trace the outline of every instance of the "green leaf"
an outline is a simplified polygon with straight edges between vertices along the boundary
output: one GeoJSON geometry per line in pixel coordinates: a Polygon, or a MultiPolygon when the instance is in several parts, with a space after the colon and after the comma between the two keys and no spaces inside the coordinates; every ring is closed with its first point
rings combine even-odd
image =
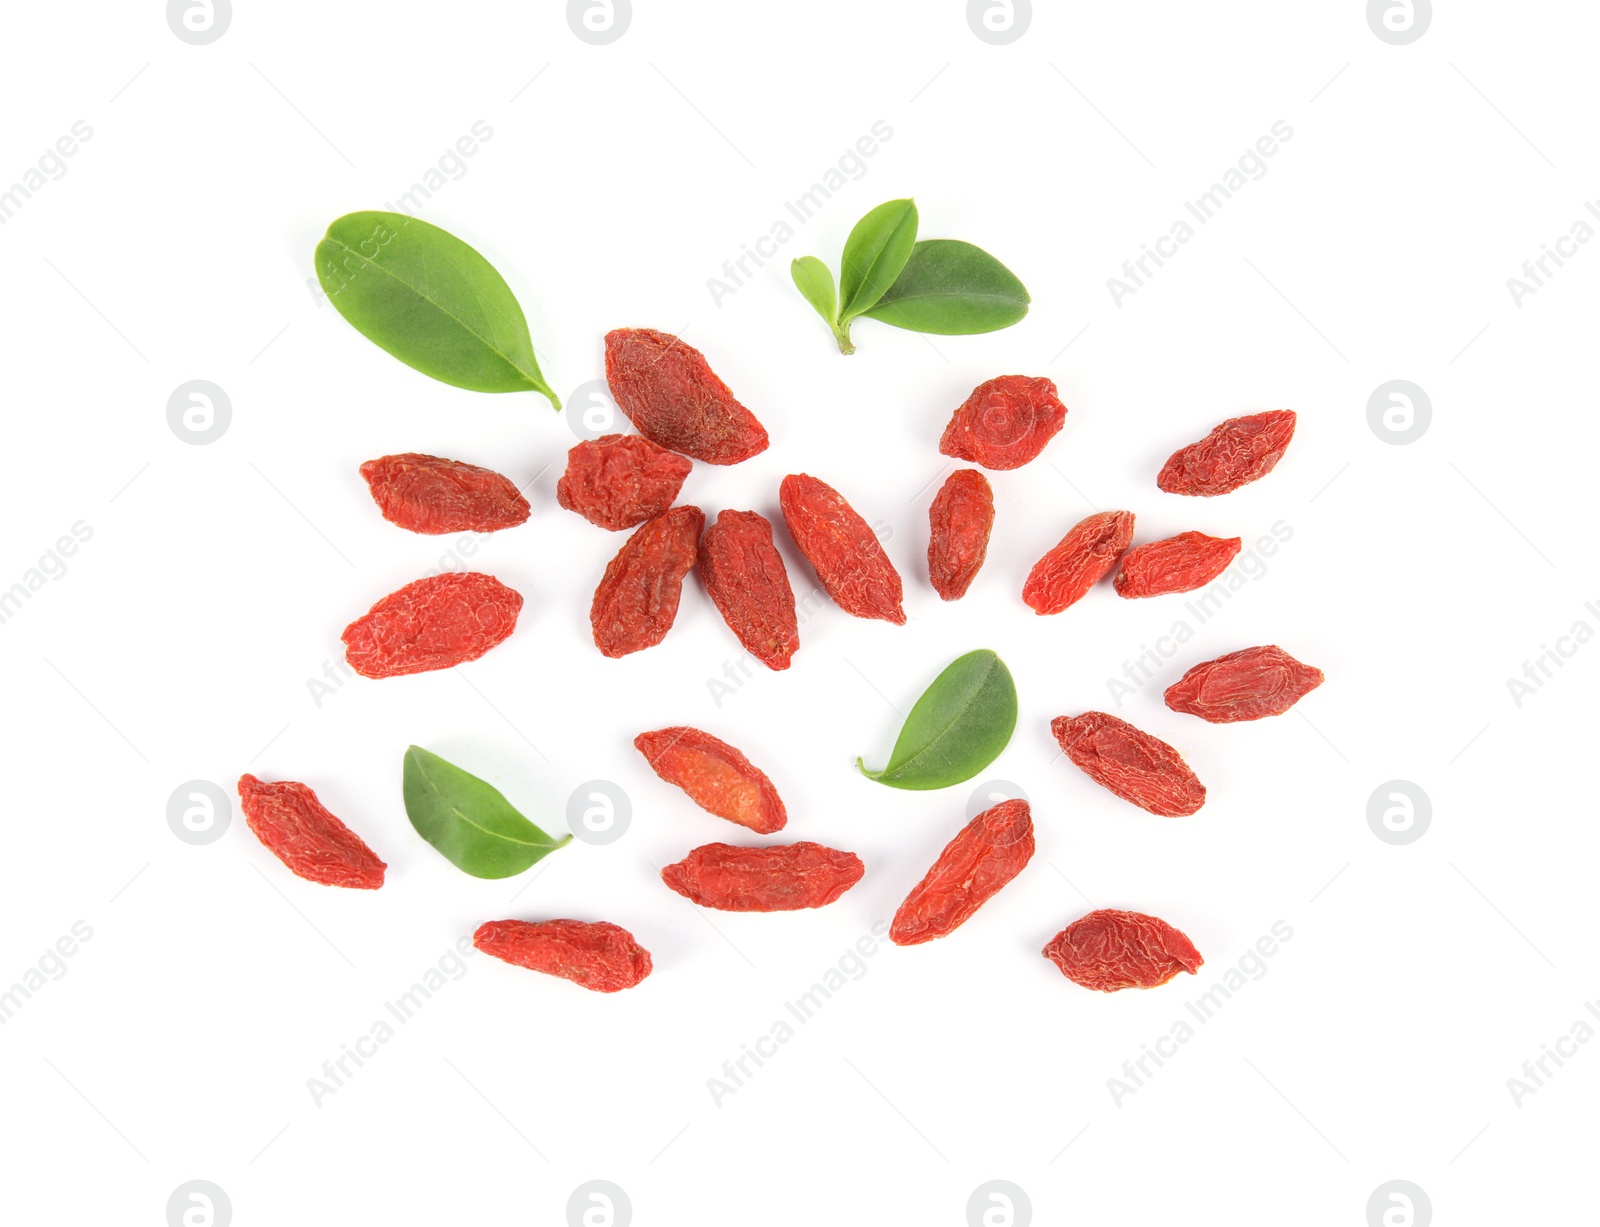
{"type": "Polygon", "coordinates": [[[420,220],[389,212],[363,211],[336,218],[316,250],[316,272],[321,285],[340,314],[363,335],[406,364],[446,384],[484,392],[538,391],[558,409],[561,403],[540,372],[522,308],[501,275],[481,254],[448,232],[420,220]]]}
{"type": "Polygon", "coordinates": [[[803,256],[792,261],[791,274],[795,284],[805,298],[831,328],[835,328],[837,316],[837,299],[834,280],[831,271],[820,259],[812,256],[803,256]]]}
{"type": "Polygon", "coordinates": [[[994,257],[967,242],[940,239],[918,242],[894,283],[864,315],[895,326],[924,333],[956,335],[990,332],[1015,324],[1025,316],[1031,299],[1021,281],[994,257]]]}
{"type": "Polygon", "coordinates": [[[943,788],[972,778],[994,761],[1008,744],[1016,725],[1018,707],[1015,686],[1009,670],[993,651],[977,650],[958,658],[940,674],[911,709],[885,769],[871,772],[860,758],[857,766],[868,778],[901,789],[922,790],[943,788]]]}
{"type": "Polygon", "coordinates": [[[403,793],[407,815],[418,833],[456,866],[474,877],[493,879],[509,877],[522,872],[572,839],[572,834],[555,840],[525,818],[493,786],[420,747],[410,746],[404,756],[403,793]]]}
{"type": "Polygon", "coordinates": [[[853,352],[849,337],[849,322],[878,302],[901,273],[914,249],[918,222],[917,210],[912,199],[889,201],[869,211],[853,228],[846,242],[841,261],[838,325],[836,329],[842,352],[853,352]]]}

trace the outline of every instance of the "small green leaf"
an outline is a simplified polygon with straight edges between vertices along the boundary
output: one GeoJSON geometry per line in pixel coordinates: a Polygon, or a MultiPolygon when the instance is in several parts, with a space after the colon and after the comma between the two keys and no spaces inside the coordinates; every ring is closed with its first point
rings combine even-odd
{"type": "Polygon", "coordinates": [[[933,334],[956,335],[990,332],[1015,324],[1025,316],[1031,299],[1021,281],[994,257],[967,242],[940,239],[918,242],[897,278],[873,307],[863,312],[867,317],[909,330],[933,334]]]}
{"type": "Polygon", "coordinates": [[[456,866],[474,877],[493,879],[509,877],[522,872],[572,839],[572,834],[555,840],[525,818],[493,786],[420,747],[410,746],[404,756],[403,793],[407,815],[418,833],[456,866]]]}
{"type": "Polygon", "coordinates": [[[915,704],[902,729],[886,767],[880,771],[870,771],[859,758],[858,767],[868,778],[901,789],[923,790],[943,788],[972,778],[995,760],[1008,744],[1016,725],[1018,707],[1015,686],[1009,670],[993,651],[977,650],[958,658],[940,674],[915,704]]]}
{"type": "Polygon", "coordinates": [[[791,274],[795,284],[802,294],[828,325],[837,335],[837,298],[833,276],[826,264],[814,256],[803,256],[792,261],[791,274]]]}
{"type": "Polygon", "coordinates": [[[561,403],[540,372],[522,308],[501,275],[479,252],[449,233],[424,221],[394,213],[364,210],[335,219],[315,251],[317,279],[340,314],[363,335],[409,366],[447,384],[483,392],[538,391],[559,410],[561,403]]]}
{"type": "Polygon", "coordinates": [[[889,201],[869,211],[853,228],[846,242],[841,261],[838,323],[835,331],[843,353],[854,352],[849,337],[850,322],[875,304],[899,276],[914,248],[918,222],[917,210],[912,199],[889,201]]]}

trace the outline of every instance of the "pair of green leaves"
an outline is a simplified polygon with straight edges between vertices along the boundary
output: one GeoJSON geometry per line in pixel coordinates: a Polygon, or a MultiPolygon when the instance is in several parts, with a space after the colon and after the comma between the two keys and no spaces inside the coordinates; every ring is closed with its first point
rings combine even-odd
{"type": "Polygon", "coordinates": [[[420,835],[456,866],[474,877],[493,879],[509,877],[522,872],[572,839],[571,833],[557,840],[538,828],[511,805],[499,791],[481,779],[419,747],[411,746],[405,754],[403,770],[404,801],[409,820],[420,835]]]}
{"type": "Polygon", "coordinates": [[[871,772],[859,758],[858,767],[866,777],[887,785],[908,790],[926,790],[947,787],[972,778],[994,761],[1009,743],[1017,722],[1018,706],[1014,681],[1007,667],[992,650],[976,650],[957,659],[941,673],[918,700],[906,720],[885,769],[871,772]]]}
{"type": "Polygon", "coordinates": [[[854,353],[849,326],[862,315],[907,330],[947,336],[991,332],[1014,324],[1025,316],[1031,299],[1021,281],[996,259],[974,245],[956,240],[916,240],[919,218],[913,200],[888,201],[867,213],[852,230],[844,248],[837,289],[830,269],[814,256],[794,259],[790,270],[796,286],[832,330],[842,353],[854,353]]]}
{"type": "Polygon", "coordinates": [[[559,411],[560,400],[541,374],[522,308],[502,276],[480,253],[447,231],[403,214],[364,210],[335,219],[316,249],[315,265],[320,284],[339,313],[363,335],[406,364],[447,384],[481,392],[535,391],[544,394],[559,411]]]}

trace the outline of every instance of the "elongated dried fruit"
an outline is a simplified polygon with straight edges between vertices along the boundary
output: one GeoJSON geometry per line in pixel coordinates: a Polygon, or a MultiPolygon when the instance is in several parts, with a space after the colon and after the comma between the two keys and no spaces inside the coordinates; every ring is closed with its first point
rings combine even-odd
{"type": "Polygon", "coordinates": [[[1173,747],[1113,715],[1091,711],[1073,718],[1062,716],[1052,721],[1051,729],[1066,755],[1092,779],[1120,797],[1162,817],[1187,816],[1201,809],[1207,790],[1173,747]]]}
{"type": "Polygon", "coordinates": [[[347,661],[358,673],[371,678],[384,678],[447,668],[479,658],[513,633],[523,602],[522,596],[490,575],[473,572],[443,574],[416,581],[379,600],[367,614],[348,625],[342,634],[347,661]]]}
{"type": "Polygon", "coordinates": [[[1242,538],[1220,539],[1197,532],[1186,532],[1172,537],[1135,547],[1125,555],[1113,582],[1116,593],[1125,598],[1138,598],[1191,591],[1209,584],[1224,572],[1242,548],[1242,538]]]}
{"type": "Polygon", "coordinates": [[[661,778],[683,789],[696,804],[711,813],[764,835],[783,829],[787,820],[786,809],[770,779],[734,747],[706,732],[689,727],[677,726],[640,734],[633,742],[661,778]]]}
{"type": "Polygon", "coordinates": [[[268,783],[246,773],[238,782],[241,806],[252,833],[297,876],[317,883],[359,889],[377,889],[383,885],[386,865],[359,837],[320,803],[312,789],[301,783],[288,781],[268,783]]]}
{"type": "Polygon", "coordinates": [[[515,965],[566,979],[593,991],[611,993],[635,986],[652,972],[652,958],[627,929],[610,923],[559,919],[539,922],[508,920],[486,922],[476,930],[473,941],[478,950],[515,965]]]}
{"type": "Polygon", "coordinates": [[[1181,972],[1194,973],[1203,963],[1203,958],[1187,936],[1160,918],[1129,911],[1101,909],[1089,913],[1065,928],[1045,946],[1042,953],[1058,967],[1066,977],[1087,988],[1109,993],[1128,988],[1152,988],[1165,984],[1181,972]]]}
{"type": "Polygon", "coordinates": [[[666,636],[676,618],[684,579],[694,564],[705,516],[698,507],[682,505],[638,527],[608,565],[592,600],[591,623],[594,641],[604,656],[616,658],[656,645],[666,636]]]}
{"type": "Polygon", "coordinates": [[[1132,512],[1114,511],[1091,515],[1080,522],[1032,568],[1023,588],[1023,601],[1039,615],[1059,614],[1080,599],[1115,566],[1118,559],[1131,543],[1135,520],[1132,512]]]}
{"type": "Polygon", "coordinates": [[[930,582],[941,598],[946,601],[958,599],[964,595],[984,562],[995,515],[993,494],[988,480],[978,470],[965,469],[952,472],[930,505],[930,540],[928,552],[930,582]]]}
{"type": "Polygon", "coordinates": [[[654,443],[707,463],[722,465],[737,464],[767,449],[769,436],[763,426],[711,370],[702,353],[670,334],[650,329],[619,329],[606,334],[606,377],[612,396],[639,432],[654,443]]]}
{"type": "Polygon", "coordinates": [[[705,532],[699,546],[699,566],[707,591],[727,624],[747,651],[773,670],[786,670],[799,646],[795,599],[782,558],[776,549],[770,523],[758,513],[724,510],[705,532]]]}
{"type": "Polygon", "coordinates": [[[1321,670],[1302,663],[1277,646],[1261,646],[1240,650],[1195,666],[1164,692],[1164,700],[1171,710],[1192,714],[1213,723],[1247,721],[1282,714],[1325,680],[1321,670]]]}
{"type": "Polygon", "coordinates": [[[785,522],[800,551],[814,567],[825,590],[840,608],[858,617],[880,619],[904,625],[902,580],[869,525],[833,487],[807,474],[786,475],[780,486],[780,505],[785,522]]]}
{"type": "Polygon", "coordinates": [[[967,921],[979,907],[1015,877],[1032,857],[1035,847],[1029,802],[1012,798],[979,814],[947,845],[935,863],[898,909],[890,927],[890,940],[897,945],[919,944],[946,935],[967,921]]]}
{"type": "Polygon", "coordinates": [[[1267,475],[1275,466],[1292,440],[1297,418],[1292,410],[1277,410],[1230,419],[1215,427],[1206,437],[1173,453],[1159,473],[1157,483],[1161,490],[1181,495],[1212,496],[1225,494],[1267,475]]]}
{"type": "Polygon", "coordinates": [[[613,434],[580,443],[568,451],[568,467],[556,486],[559,506],[583,516],[595,525],[615,532],[631,528],[664,513],[675,501],[693,465],[687,457],[657,445],[642,436],[613,434]]]}
{"type": "Polygon", "coordinates": [[[858,856],[810,842],[758,847],[737,847],[722,843],[705,844],[660,872],[664,882],[676,892],[703,906],[728,911],[763,912],[816,908],[832,903],[863,877],[864,867],[858,856]]]}
{"type": "Polygon", "coordinates": [[[410,531],[433,535],[460,532],[491,532],[525,523],[530,513],[529,504],[509,479],[494,471],[458,461],[423,454],[407,453],[381,457],[361,464],[360,471],[386,520],[410,531]]]}
{"type": "Polygon", "coordinates": [[[978,386],[953,415],[942,436],[939,450],[944,454],[995,470],[1013,470],[1036,458],[1063,425],[1067,411],[1051,379],[1011,375],[994,378],[978,386]]]}

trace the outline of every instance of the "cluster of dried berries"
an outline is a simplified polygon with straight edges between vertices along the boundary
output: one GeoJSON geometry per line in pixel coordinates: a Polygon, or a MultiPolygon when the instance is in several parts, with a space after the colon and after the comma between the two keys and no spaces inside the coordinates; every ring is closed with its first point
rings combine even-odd
{"type": "MultiPolygon", "coordinates": [[[[696,569],[721,616],[746,650],[773,670],[787,670],[799,645],[795,598],[768,519],[753,511],[724,510],[708,529],[700,507],[675,504],[695,461],[733,465],[767,450],[768,433],[692,346],[655,329],[620,329],[605,336],[606,378],[617,404],[639,434],[606,436],[573,446],[557,489],[558,504],[604,529],[631,532],[599,581],[590,611],[594,643],[606,657],[622,657],[660,643],[675,622],[684,580],[696,569]]],[[[514,632],[523,597],[490,575],[454,572],[417,581],[386,596],[343,631],[347,660],[362,676],[381,678],[447,668],[482,656],[514,632]]],[[[1022,587],[1023,601],[1039,615],[1059,615],[1111,573],[1117,595],[1134,599],[1192,591],[1216,581],[1240,552],[1242,540],[1189,532],[1132,547],[1135,516],[1119,509],[1087,516],[1033,566],[1022,587]]],[[[759,846],[704,843],[660,872],[666,886],[703,907],[752,913],[831,905],[864,876],[856,854],[803,841],[759,846]]],[[[889,931],[892,943],[911,946],[949,935],[1023,870],[1036,850],[1029,802],[1007,799],[977,815],[956,834],[897,910],[889,931]]],[[[829,484],[803,472],[782,479],[778,501],[788,533],[834,603],[853,616],[905,624],[902,580],[869,523],[829,484]]],[[[360,466],[385,520],[419,533],[490,532],[523,524],[528,502],[506,476],[463,462],[407,452],[360,466]]],[[[1113,715],[1093,711],[1053,720],[1051,729],[1066,756],[1097,784],[1153,814],[1177,818],[1200,810],[1207,791],[1174,747],[1113,715]]],[[[385,864],[302,783],[266,783],[245,774],[238,789],[250,829],[294,874],[319,883],[364,889],[383,885],[385,864]]],[[[1045,946],[1043,954],[1074,982],[1099,991],[1154,987],[1203,964],[1185,934],[1152,915],[1103,908],[1072,922],[1045,946]]],[[[699,728],[673,727],[639,734],[634,743],[655,772],[706,811],[762,836],[785,829],[788,813],[772,781],[738,749],[699,728]]],[[[561,920],[486,922],[473,936],[478,950],[604,993],[634,986],[651,973],[651,958],[628,931],[610,923],[561,920]]],[[[1013,470],[1036,459],[1064,424],[1067,411],[1049,379],[1004,375],[981,384],[954,412],[939,442],[940,452],[993,471],[1013,470]]],[[[1233,652],[1194,667],[1164,693],[1167,707],[1217,724],[1282,714],[1324,678],[1274,645],[1233,652]]],[[[1296,415],[1286,410],[1232,419],[1170,457],[1156,480],[1162,491],[1199,497],[1225,494],[1272,471],[1293,436],[1296,415]]],[[[961,599],[984,564],[995,517],[995,493],[983,472],[959,468],[945,481],[930,505],[929,579],[943,601],[961,599]]]]}

